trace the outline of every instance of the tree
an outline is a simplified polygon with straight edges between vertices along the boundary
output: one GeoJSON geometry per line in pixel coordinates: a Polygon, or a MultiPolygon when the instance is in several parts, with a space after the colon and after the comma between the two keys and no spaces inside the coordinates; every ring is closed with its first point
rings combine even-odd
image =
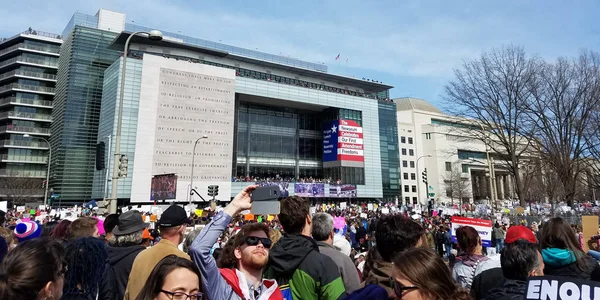
{"type": "Polygon", "coordinates": [[[471,185],[468,178],[464,177],[463,178],[462,167],[460,163],[453,163],[450,171],[446,171],[444,175],[442,176],[443,180],[444,187],[446,191],[446,196],[451,198],[452,204],[454,203],[454,199],[458,199],[462,209],[463,202],[465,198],[470,198],[472,194],[472,190],[471,185]]]}
{"type": "Polygon", "coordinates": [[[10,200],[12,200],[14,205],[23,204],[27,201],[30,201],[34,199],[39,196],[39,193],[43,194],[42,184],[43,180],[38,178],[27,177],[9,176],[4,177],[0,177],[0,194],[10,200]]]}
{"type": "Polygon", "coordinates": [[[527,107],[531,93],[528,87],[535,78],[537,59],[529,58],[521,47],[509,46],[486,53],[476,60],[465,61],[461,69],[455,69],[455,79],[446,86],[446,100],[450,113],[464,120],[465,125],[462,130],[464,135],[473,137],[483,142],[490,151],[494,152],[515,180],[516,193],[520,200],[522,206],[525,205],[524,194],[524,187],[519,169],[523,159],[530,147],[530,142],[523,137],[528,137],[533,134],[522,135],[523,128],[528,119],[526,115],[527,107]]]}
{"type": "Polygon", "coordinates": [[[596,141],[600,128],[594,121],[594,116],[600,108],[600,58],[596,53],[585,52],[580,55],[578,59],[572,60],[560,58],[554,63],[539,62],[534,80],[528,81],[528,87],[531,93],[527,103],[528,124],[522,128],[528,128],[527,132],[522,133],[537,141],[531,145],[537,147],[543,159],[557,177],[564,193],[564,198],[570,206],[580,190],[580,175],[588,168],[589,156],[597,148],[596,141]]]}

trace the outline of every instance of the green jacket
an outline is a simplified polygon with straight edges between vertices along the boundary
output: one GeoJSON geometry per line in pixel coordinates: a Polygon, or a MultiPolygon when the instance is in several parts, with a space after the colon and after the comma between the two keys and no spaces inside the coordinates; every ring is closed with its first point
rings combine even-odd
{"type": "Polygon", "coordinates": [[[278,283],[286,300],[298,299],[309,300],[335,300],[340,299],[346,296],[344,285],[340,274],[338,268],[331,258],[325,255],[321,254],[315,240],[309,237],[298,235],[286,235],[274,245],[269,254],[269,262],[264,277],[270,279],[275,279],[278,283]]]}

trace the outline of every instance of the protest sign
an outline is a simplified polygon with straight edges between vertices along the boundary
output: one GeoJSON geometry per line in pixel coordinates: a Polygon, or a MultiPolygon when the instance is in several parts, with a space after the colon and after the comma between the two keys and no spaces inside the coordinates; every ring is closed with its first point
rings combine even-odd
{"type": "Polygon", "coordinates": [[[254,220],[254,214],[248,214],[244,215],[244,220],[249,221],[254,220]]]}
{"type": "Polygon", "coordinates": [[[268,215],[267,217],[267,221],[271,221],[274,220],[274,215],[268,215]]]}
{"type": "Polygon", "coordinates": [[[365,213],[360,213],[360,217],[362,218],[366,218],[369,216],[365,213]]]}
{"type": "Polygon", "coordinates": [[[452,241],[457,243],[456,236],[456,229],[457,229],[463,226],[469,226],[474,228],[478,232],[480,237],[482,241],[482,245],[489,248],[491,245],[492,220],[487,220],[472,218],[453,216],[451,221],[452,225],[452,241]]]}
{"type": "Polygon", "coordinates": [[[347,207],[347,203],[345,202],[340,202],[340,209],[346,209],[347,207]]]}
{"type": "Polygon", "coordinates": [[[5,211],[3,212],[7,212],[8,210],[8,205],[7,203],[9,202],[5,201],[0,201],[0,210],[5,211]]]}
{"type": "Polygon", "coordinates": [[[381,213],[384,214],[389,214],[390,210],[389,212],[389,208],[382,208],[381,213]]]}
{"type": "Polygon", "coordinates": [[[16,211],[19,212],[25,212],[26,208],[25,206],[17,206],[16,211]]]}
{"type": "Polygon", "coordinates": [[[525,295],[527,300],[544,300],[549,299],[554,300],[558,299],[567,300],[579,300],[600,299],[600,283],[598,282],[582,280],[570,277],[544,276],[538,277],[529,277],[527,283],[526,291],[525,295]]]}
{"type": "Polygon", "coordinates": [[[345,222],[345,218],[343,217],[334,217],[334,228],[337,229],[342,229],[346,226],[345,222]]]}
{"type": "Polygon", "coordinates": [[[262,223],[263,219],[262,220],[262,216],[258,216],[257,218],[257,222],[260,223],[262,223]]]}
{"type": "Polygon", "coordinates": [[[370,211],[374,209],[373,206],[374,205],[370,203],[367,205],[367,209],[370,211]]]}

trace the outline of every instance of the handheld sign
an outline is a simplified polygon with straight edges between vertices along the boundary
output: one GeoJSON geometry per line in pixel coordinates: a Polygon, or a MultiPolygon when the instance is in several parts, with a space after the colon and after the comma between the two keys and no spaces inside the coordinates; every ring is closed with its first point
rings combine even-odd
{"type": "Polygon", "coordinates": [[[482,245],[486,247],[491,247],[492,220],[486,220],[473,218],[461,217],[453,216],[451,221],[452,225],[452,241],[456,243],[457,242],[456,235],[456,230],[463,226],[469,226],[474,228],[478,232],[480,237],[482,241],[482,245]]]}
{"type": "Polygon", "coordinates": [[[569,277],[545,276],[540,276],[538,277],[532,277],[528,278],[525,296],[527,300],[555,300],[559,299],[566,300],[579,300],[600,299],[600,282],[581,280],[569,277]]]}

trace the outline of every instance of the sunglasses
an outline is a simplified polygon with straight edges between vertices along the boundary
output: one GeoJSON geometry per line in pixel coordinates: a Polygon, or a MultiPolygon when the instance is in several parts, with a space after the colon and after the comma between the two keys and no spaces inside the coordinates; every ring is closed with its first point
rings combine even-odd
{"type": "Polygon", "coordinates": [[[269,238],[262,238],[254,236],[249,236],[245,238],[245,244],[247,244],[249,246],[254,246],[258,245],[259,241],[266,249],[270,249],[272,242],[269,238]]]}
{"type": "Polygon", "coordinates": [[[391,287],[393,289],[395,296],[396,294],[396,299],[402,299],[403,293],[406,291],[410,291],[418,289],[420,289],[416,286],[404,286],[399,283],[392,278],[389,278],[391,287]]]}

